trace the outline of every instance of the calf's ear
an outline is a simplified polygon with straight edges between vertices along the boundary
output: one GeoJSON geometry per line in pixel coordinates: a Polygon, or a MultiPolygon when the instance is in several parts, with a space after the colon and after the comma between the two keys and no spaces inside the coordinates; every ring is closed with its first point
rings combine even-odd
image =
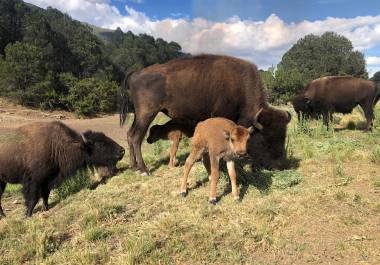
{"type": "Polygon", "coordinates": [[[226,140],[229,140],[230,138],[230,132],[229,132],[225,130],[223,130],[223,135],[226,140]]]}

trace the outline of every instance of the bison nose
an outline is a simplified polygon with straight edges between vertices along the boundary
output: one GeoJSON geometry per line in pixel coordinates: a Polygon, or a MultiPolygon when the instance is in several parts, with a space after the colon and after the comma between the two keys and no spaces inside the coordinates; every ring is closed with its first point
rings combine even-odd
{"type": "Polygon", "coordinates": [[[246,155],[246,151],[244,150],[239,150],[238,152],[237,150],[237,154],[240,158],[241,157],[246,155]]]}
{"type": "Polygon", "coordinates": [[[120,158],[122,158],[123,157],[125,153],[125,149],[123,147],[120,151],[120,158]]]}

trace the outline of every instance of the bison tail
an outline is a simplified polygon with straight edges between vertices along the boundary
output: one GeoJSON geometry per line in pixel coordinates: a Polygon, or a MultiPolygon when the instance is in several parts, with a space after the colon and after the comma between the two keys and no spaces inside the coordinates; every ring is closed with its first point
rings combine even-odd
{"type": "Polygon", "coordinates": [[[119,114],[120,122],[120,126],[122,127],[124,125],[127,118],[127,115],[129,111],[129,107],[130,103],[128,95],[129,86],[128,81],[129,77],[136,71],[132,71],[126,73],[121,85],[119,92],[120,100],[119,99],[120,105],[120,116],[119,114]]]}

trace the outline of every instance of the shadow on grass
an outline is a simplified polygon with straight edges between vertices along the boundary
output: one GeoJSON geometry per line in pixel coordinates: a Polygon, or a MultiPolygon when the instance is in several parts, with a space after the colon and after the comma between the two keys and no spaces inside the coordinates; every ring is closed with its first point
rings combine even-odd
{"type": "MultiPolygon", "coordinates": [[[[169,157],[164,157],[166,158],[161,158],[155,161],[150,168],[150,172],[152,173],[159,169],[162,165],[168,165],[169,161],[169,157]]],[[[184,165],[185,161],[189,154],[188,152],[183,154],[182,154],[176,157],[178,161],[178,163],[177,167],[180,167],[184,165]]]]}
{"type": "Polygon", "coordinates": [[[361,130],[365,132],[367,132],[366,129],[366,123],[365,121],[361,121],[357,122],[349,121],[345,127],[342,127],[334,128],[334,131],[339,132],[339,131],[350,130],[361,130]]]}

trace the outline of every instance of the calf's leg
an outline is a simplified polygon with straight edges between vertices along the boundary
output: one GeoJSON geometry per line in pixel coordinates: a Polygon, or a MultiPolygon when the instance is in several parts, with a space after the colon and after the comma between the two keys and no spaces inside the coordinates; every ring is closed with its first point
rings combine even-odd
{"type": "Polygon", "coordinates": [[[181,181],[181,185],[180,192],[181,196],[184,197],[187,195],[187,181],[189,173],[192,167],[196,161],[200,159],[204,151],[204,149],[202,148],[198,148],[193,146],[192,150],[190,154],[186,160],[184,167],[184,173],[183,177],[181,181]]]}
{"type": "Polygon", "coordinates": [[[2,181],[0,181],[0,220],[1,218],[1,217],[5,217],[5,216],[4,212],[2,208],[1,201],[2,195],[5,189],[6,185],[6,183],[2,181]]]}
{"type": "Polygon", "coordinates": [[[232,195],[233,195],[235,200],[238,200],[239,198],[239,194],[237,186],[237,177],[235,168],[235,164],[234,161],[228,161],[227,164],[228,173],[230,177],[232,190],[232,195]]]}
{"type": "Polygon", "coordinates": [[[216,196],[218,177],[219,179],[219,159],[211,154],[210,155],[210,163],[211,167],[210,182],[210,194],[209,201],[210,203],[215,205],[217,202],[216,196]]]}
{"type": "Polygon", "coordinates": [[[169,165],[167,165],[171,168],[176,166],[176,153],[177,153],[180,140],[181,136],[180,134],[172,136],[171,139],[172,143],[170,151],[170,158],[169,165]]]}

